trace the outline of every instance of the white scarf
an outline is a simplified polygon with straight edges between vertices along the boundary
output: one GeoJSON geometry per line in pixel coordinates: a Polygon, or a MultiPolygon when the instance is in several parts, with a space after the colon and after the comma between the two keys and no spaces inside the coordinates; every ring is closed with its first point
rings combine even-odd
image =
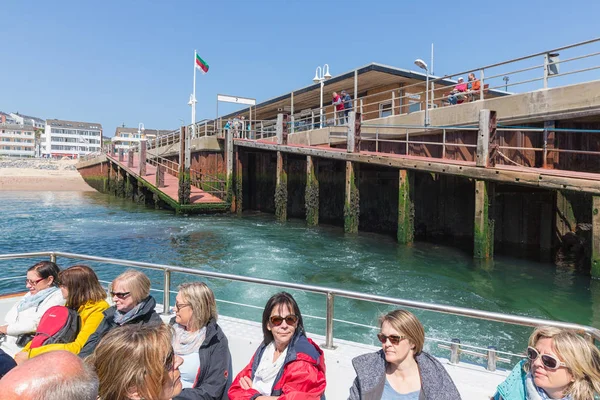
{"type": "Polygon", "coordinates": [[[283,366],[287,353],[288,347],[281,353],[275,362],[272,361],[274,356],[275,350],[274,340],[268,345],[267,345],[263,353],[255,374],[252,387],[263,395],[268,396],[271,394],[275,379],[277,375],[283,366]]]}
{"type": "Polygon", "coordinates": [[[205,339],[206,335],[206,326],[199,330],[194,332],[189,332],[181,325],[175,322],[173,326],[174,332],[172,343],[175,355],[184,356],[198,351],[205,339]]]}

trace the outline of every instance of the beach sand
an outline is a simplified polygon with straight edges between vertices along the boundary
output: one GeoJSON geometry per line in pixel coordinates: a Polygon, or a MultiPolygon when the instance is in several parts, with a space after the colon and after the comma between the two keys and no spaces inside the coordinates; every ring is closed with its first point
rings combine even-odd
{"type": "Polygon", "coordinates": [[[18,160],[2,159],[0,162],[0,191],[94,191],[94,189],[85,183],[78,171],[73,168],[77,160],[68,160],[54,161],[34,159],[28,160],[18,160]]]}

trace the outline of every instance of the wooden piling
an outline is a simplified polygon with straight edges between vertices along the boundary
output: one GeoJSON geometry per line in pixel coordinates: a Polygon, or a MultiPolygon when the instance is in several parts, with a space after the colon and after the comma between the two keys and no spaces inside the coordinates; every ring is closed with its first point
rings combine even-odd
{"type": "Polygon", "coordinates": [[[554,169],[555,165],[557,165],[559,161],[559,152],[553,151],[557,146],[557,139],[555,129],[555,121],[544,121],[543,148],[543,168],[554,169]]]}
{"type": "Polygon", "coordinates": [[[119,149],[118,152],[118,158],[119,162],[123,162],[124,160],[124,149],[119,149]]]}
{"type": "Polygon", "coordinates": [[[238,147],[235,153],[235,191],[234,200],[232,203],[232,208],[233,206],[237,215],[241,215],[243,206],[243,165],[242,154],[240,154],[241,148],[238,147]]]}
{"type": "Polygon", "coordinates": [[[479,111],[479,127],[477,139],[476,156],[476,166],[486,168],[490,166],[490,151],[491,149],[490,144],[493,140],[496,129],[496,112],[486,109],[484,109],[479,111]]]}
{"type": "Polygon", "coordinates": [[[226,171],[226,201],[231,204],[233,200],[233,168],[234,156],[233,152],[234,148],[233,143],[233,134],[232,129],[226,129],[225,131],[226,135],[225,140],[225,149],[226,171]]]}
{"type": "Polygon", "coordinates": [[[146,164],[147,144],[146,140],[142,140],[140,141],[139,162],[139,175],[143,178],[146,174],[146,164]]]}
{"type": "Polygon", "coordinates": [[[157,167],[156,172],[155,181],[155,185],[157,188],[161,188],[165,186],[164,181],[165,168],[164,166],[159,164],[157,167]]]}
{"type": "Polygon", "coordinates": [[[355,168],[355,164],[347,160],[346,165],[345,199],[344,212],[344,229],[346,233],[357,233],[359,225],[360,203],[360,198],[355,168]]]}
{"type": "Polygon", "coordinates": [[[489,219],[490,209],[490,202],[493,197],[490,192],[493,190],[492,183],[480,180],[475,180],[475,203],[474,226],[474,258],[479,259],[489,259],[493,257],[494,237],[494,221],[489,219]]]}
{"type": "Polygon", "coordinates": [[[306,221],[308,226],[316,226],[319,222],[319,184],[318,177],[315,170],[314,161],[312,156],[307,156],[306,173],[305,205],[306,213],[306,221]]]}
{"type": "Polygon", "coordinates": [[[592,199],[592,252],[591,269],[591,273],[592,277],[596,278],[600,278],[600,196],[593,196],[592,199]]]}
{"type": "Polygon", "coordinates": [[[128,151],[127,160],[127,164],[128,168],[133,168],[134,154],[133,149],[129,149],[128,151]]]}
{"type": "Polygon", "coordinates": [[[413,174],[406,170],[400,169],[399,174],[398,208],[398,218],[397,239],[400,244],[412,244],[414,239],[414,205],[412,191],[412,184],[413,174]]]}
{"type": "Polygon", "coordinates": [[[275,213],[277,221],[283,222],[287,220],[287,203],[288,199],[287,184],[287,165],[286,161],[287,156],[283,153],[277,150],[277,164],[275,198],[275,213]]]}
{"type": "Polygon", "coordinates": [[[178,178],[179,182],[178,195],[179,205],[183,205],[190,204],[191,200],[191,188],[190,165],[190,160],[188,144],[188,138],[189,134],[185,126],[180,127],[180,140],[179,169],[178,178]]]}

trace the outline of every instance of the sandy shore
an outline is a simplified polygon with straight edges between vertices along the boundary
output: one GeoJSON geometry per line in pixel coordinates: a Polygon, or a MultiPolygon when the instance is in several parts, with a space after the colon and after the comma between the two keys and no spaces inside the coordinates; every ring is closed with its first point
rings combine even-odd
{"type": "Polygon", "coordinates": [[[53,161],[32,159],[33,160],[20,160],[0,159],[0,191],[94,191],[94,189],[88,186],[75,168],[76,160],[53,161]]]}

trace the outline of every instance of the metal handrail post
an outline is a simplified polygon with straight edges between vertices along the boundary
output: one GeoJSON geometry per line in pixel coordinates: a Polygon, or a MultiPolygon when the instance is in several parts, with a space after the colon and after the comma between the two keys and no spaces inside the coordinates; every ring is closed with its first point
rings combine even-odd
{"type": "Polygon", "coordinates": [[[378,132],[378,128],[376,128],[376,152],[379,152],[379,141],[378,132]]]}
{"type": "Polygon", "coordinates": [[[548,87],[548,76],[549,57],[547,52],[544,56],[544,74],[543,79],[544,85],[544,89],[547,89],[548,87]]]}
{"type": "Polygon", "coordinates": [[[480,72],[480,100],[484,100],[484,69],[481,69],[480,72]]]}
{"type": "Polygon", "coordinates": [[[171,276],[171,272],[169,269],[165,269],[164,272],[164,285],[163,292],[164,290],[163,307],[163,315],[169,315],[170,313],[170,288],[171,276]]]}
{"type": "Polygon", "coordinates": [[[451,345],[451,350],[450,363],[454,364],[458,364],[460,361],[460,343],[461,343],[460,339],[451,339],[452,344],[451,345]]]}
{"type": "Polygon", "coordinates": [[[323,347],[327,349],[334,349],[333,340],[333,329],[334,307],[334,295],[329,291],[326,296],[327,297],[326,304],[326,342],[323,347]]]}
{"type": "Polygon", "coordinates": [[[496,371],[497,364],[498,358],[497,354],[497,350],[495,346],[488,346],[487,361],[487,370],[490,371],[496,371]]]}
{"type": "Polygon", "coordinates": [[[57,259],[57,257],[55,253],[51,253],[50,256],[50,261],[54,263],[56,263],[57,259]]]}
{"type": "Polygon", "coordinates": [[[446,129],[443,129],[443,133],[442,150],[442,159],[445,159],[446,151],[446,129]]]}
{"type": "Polygon", "coordinates": [[[406,142],[406,155],[409,155],[409,133],[407,128],[406,130],[406,138],[405,136],[406,142]]]}

